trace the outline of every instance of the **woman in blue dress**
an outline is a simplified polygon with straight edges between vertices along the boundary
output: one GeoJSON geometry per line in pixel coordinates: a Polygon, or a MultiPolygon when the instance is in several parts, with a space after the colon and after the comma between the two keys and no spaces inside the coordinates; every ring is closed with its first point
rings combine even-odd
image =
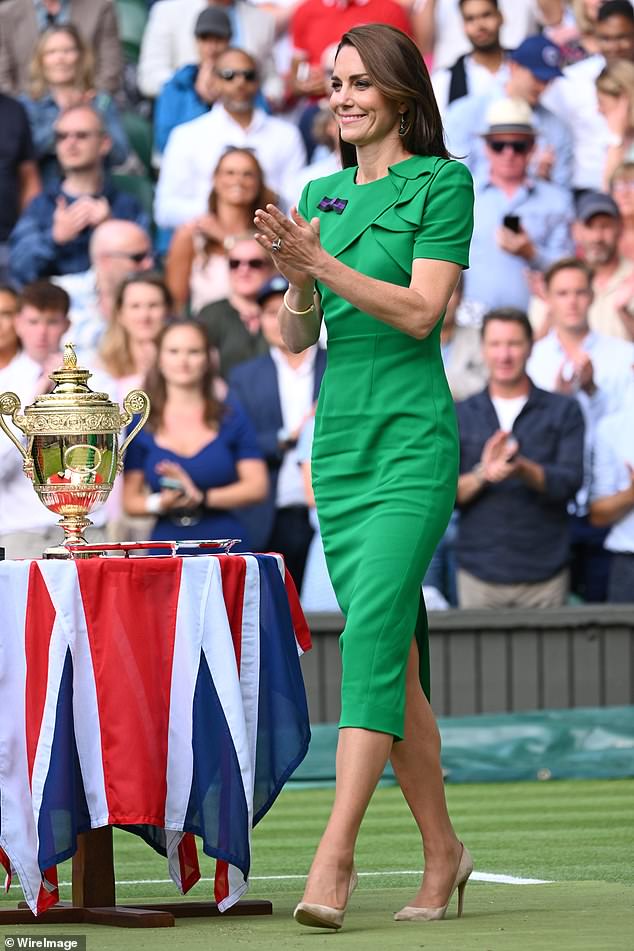
{"type": "Polygon", "coordinates": [[[252,426],[239,405],[232,402],[221,403],[213,394],[213,377],[205,328],[194,319],[170,323],[158,338],[157,363],[147,376],[145,387],[151,399],[151,412],[147,424],[131,444],[125,460],[124,507],[128,515],[155,514],[157,518],[152,540],[223,538],[242,538],[242,544],[236,550],[249,550],[249,540],[239,516],[239,509],[264,499],[268,490],[268,476],[252,426]]]}

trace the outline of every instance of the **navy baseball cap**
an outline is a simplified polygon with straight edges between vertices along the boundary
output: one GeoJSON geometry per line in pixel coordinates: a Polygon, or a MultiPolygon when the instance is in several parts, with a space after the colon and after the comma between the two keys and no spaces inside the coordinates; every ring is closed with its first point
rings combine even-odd
{"type": "Polygon", "coordinates": [[[612,197],[606,193],[595,191],[588,191],[581,195],[577,204],[577,218],[584,223],[587,223],[590,219],[596,215],[601,214],[607,215],[616,219],[620,219],[620,213],[618,207],[612,197]]]}
{"type": "Polygon", "coordinates": [[[262,304],[270,297],[277,294],[281,294],[285,293],[289,286],[288,282],[279,274],[275,274],[270,280],[265,283],[258,293],[257,298],[257,303],[262,304]]]}
{"type": "Polygon", "coordinates": [[[563,55],[561,49],[554,43],[541,35],[527,37],[515,50],[510,52],[509,56],[511,60],[530,70],[537,79],[547,82],[563,75],[561,68],[563,61],[563,55]]]}

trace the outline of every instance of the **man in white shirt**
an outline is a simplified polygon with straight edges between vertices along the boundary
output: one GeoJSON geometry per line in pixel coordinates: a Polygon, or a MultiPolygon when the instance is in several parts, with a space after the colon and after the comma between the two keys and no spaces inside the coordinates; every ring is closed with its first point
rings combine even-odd
{"type": "MultiPolygon", "coordinates": [[[[281,336],[277,317],[288,283],[277,274],[259,292],[262,332],[269,346],[269,353],[234,367],[229,376],[230,391],[242,404],[255,427],[261,449],[268,466],[271,490],[269,500],[246,513],[249,525],[254,524],[260,547],[282,553],[299,591],[301,587],[308,548],[313,534],[296,447],[300,431],[313,412],[326,362],[325,352],[315,345],[298,354],[290,353],[281,336]]],[[[241,517],[245,517],[245,510],[241,510],[241,517]]]]}
{"type": "Polygon", "coordinates": [[[605,547],[611,554],[610,574],[607,601],[612,602],[631,603],[634,599],[634,376],[621,411],[606,417],[599,423],[595,436],[592,470],[590,517],[594,525],[608,528],[609,532],[605,541],[605,547]]]}
{"type": "Polygon", "coordinates": [[[606,415],[620,409],[629,386],[634,360],[634,344],[598,333],[590,329],[588,317],[592,296],[592,274],[585,263],[574,257],[556,262],[545,274],[546,300],[552,324],[551,331],[534,345],[528,365],[528,372],[536,385],[548,390],[577,397],[586,421],[585,464],[584,485],[577,495],[575,515],[572,521],[573,572],[573,589],[588,601],[605,601],[609,560],[603,547],[605,531],[594,528],[588,522],[587,509],[590,475],[590,461],[598,423],[606,415]]]}
{"type": "Polygon", "coordinates": [[[233,44],[252,54],[257,63],[263,78],[263,92],[269,99],[278,100],[283,90],[283,83],[276,70],[273,58],[273,47],[275,39],[275,18],[265,10],[257,8],[244,0],[160,0],[151,7],[148,21],[144,31],[139,59],[137,81],[141,91],[146,97],[155,98],[159,94],[163,86],[179,68],[198,61],[195,39],[195,23],[202,10],[213,2],[225,10],[231,22],[231,31],[233,44]]]}
{"type": "Polygon", "coordinates": [[[508,68],[504,51],[500,42],[500,31],[503,21],[499,8],[498,0],[458,0],[465,34],[472,48],[469,52],[460,56],[451,67],[434,70],[431,76],[432,84],[439,109],[443,115],[449,104],[467,95],[478,96],[486,94],[494,84],[501,85],[508,77],[508,68]]]}
{"type": "Polygon", "coordinates": [[[205,212],[214,170],[227,146],[252,149],[264,171],[265,183],[286,202],[294,201],[293,184],[306,159],[304,144],[298,129],[290,122],[268,115],[254,105],[258,87],[257,67],[253,58],[242,50],[230,48],[217,60],[216,73],[219,99],[210,111],[196,119],[178,126],[171,132],[164,154],[157,186],[154,211],[157,224],[163,228],[174,228],[205,212]]]}
{"type": "Polygon", "coordinates": [[[566,68],[563,77],[554,82],[543,97],[543,105],[567,124],[573,137],[574,159],[574,169],[571,185],[577,189],[601,189],[606,151],[609,145],[614,143],[606,121],[599,111],[595,81],[605,66],[618,59],[634,60],[634,9],[628,0],[608,0],[599,6],[594,36],[598,46],[599,52],[566,68]]]}
{"type": "MultiPolygon", "coordinates": [[[[68,315],[69,297],[63,289],[47,281],[41,280],[26,286],[21,294],[19,311],[15,321],[15,328],[23,348],[0,372],[0,392],[11,391],[20,397],[22,409],[53,386],[47,375],[62,365],[61,340],[69,325],[68,315]]],[[[3,436],[0,443],[0,547],[4,547],[6,559],[41,557],[46,547],[61,542],[62,533],[57,524],[58,516],[48,510],[39,500],[30,481],[24,473],[22,456],[11,442],[3,436]]],[[[89,530],[91,542],[98,541],[102,534],[98,529],[89,530]]],[[[98,512],[93,522],[103,524],[104,516],[98,512]]]]}

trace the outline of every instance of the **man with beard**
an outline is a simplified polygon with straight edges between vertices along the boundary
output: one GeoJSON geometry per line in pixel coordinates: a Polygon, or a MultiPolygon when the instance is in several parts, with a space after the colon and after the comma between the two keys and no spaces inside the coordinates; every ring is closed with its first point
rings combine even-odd
{"type": "Polygon", "coordinates": [[[498,0],[458,0],[465,34],[472,48],[470,52],[460,56],[450,68],[436,69],[432,75],[432,83],[439,108],[443,115],[449,104],[467,95],[478,96],[487,94],[494,84],[502,85],[508,78],[508,69],[505,53],[500,43],[500,34],[503,18],[499,10],[498,0]]]}
{"type": "MultiPolygon", "coordinates": [[[[618,207],[610,195],[600,192],[586,192],[578,201],[576,220],[573,226],[573,234],[580,256],[592,272],[592,300],[588,312],[588,322],[590,329],[604,335],[634,342],[634,263],[619,252],[619,242],[622,230],[622,221],[618,207]]],[[[546,295],[533,297],[530,303],[529,314],[533,327],[541,335],[552,327],[552,315],[549,311],[546,295]]]]}
{"type": "Polygon", "coordinates": [[[486,94],[465,96],[450,104],[445,117],[445,125],[448,147],[453,154],[464,159],[477,182],[486,173],[487,161],[481,136],[488,110],[495,101],[508,98],[524,100],[531,108],[537,133],[537,145],[529,171],[533,178],[544,179],[568,188],[572,169],[572,138],[564,122],[543,106],[542,97],[549,84],[561,75],[562,53],[558,46],[540,34],[525,39],[519,47],[508,54],[508,77],[502,85],[494,84],[486,94]]]}

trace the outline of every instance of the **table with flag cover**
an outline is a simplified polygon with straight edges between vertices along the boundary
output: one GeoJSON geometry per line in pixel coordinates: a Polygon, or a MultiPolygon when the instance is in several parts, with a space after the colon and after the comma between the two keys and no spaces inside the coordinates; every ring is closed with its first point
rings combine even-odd
{"type": "Polygon", "coordinates": [[[167,859],[171,878],[184,894],[200,878],[195,836],[201,837],[203,851],[216,859],[215,897],[221,912],[232,906],[248,888],[251,830],[271,806],[285,782],[306,755],[310,736],[307,705],[298,658],[311,642],[294,585],[280,556],[257,554],[158,558],[154,557],[0,562],[0,860],[7,870],[7,883],[15,871],[31,911],[39,915],[58,901],[56,866],[75,853],[78,834],[104,825],[118,825],[141,836],[167,859]]]}

